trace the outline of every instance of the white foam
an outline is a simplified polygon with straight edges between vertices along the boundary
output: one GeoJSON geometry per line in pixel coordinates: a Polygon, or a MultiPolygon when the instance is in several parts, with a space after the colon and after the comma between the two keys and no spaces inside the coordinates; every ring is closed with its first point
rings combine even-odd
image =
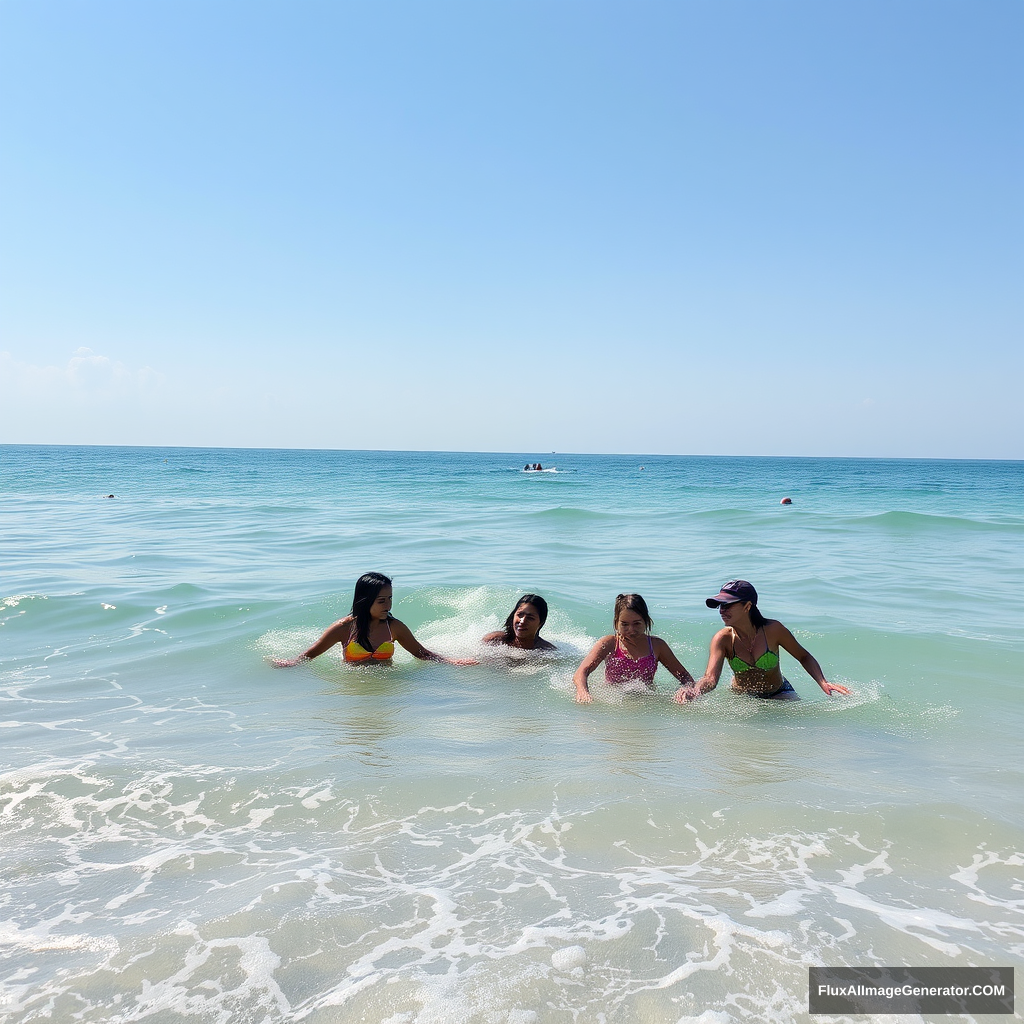
{"type": "MultiPolygon", "coordinates": [[[[288,630],[278,629],[267,631],[254,641],[254,649],[264,657],[274,659],[285,659],[294,657],[310,647],[322,633],[311,626],[303,629],[292,629],[288,630]]],[[[341,659],[340,649],[336,648],[325,653],[322,657],[332,661],[337,661],[341,659]]]]}
{"type": "MultiPolygon", "coordinates": [[[[1011,900],[998,898],[981,890],[981,872],[988,868],[999,866],[1014,868],[1024,867],[1024,855],[1015,853],[1005,857],[994,851],[985,850],[974,854],[971,865],[960,867],[950,875],[951,879],[965,886],[970,890],[968,898],[988,906],[1006,908],[1007,910],[1024,911],[1024,899],[1011,900]]],[[[1019,872],[1014,872],[1013,876],[1016,880],[1012,885],[1017,892],[1024,890],[1024,886],[1019,880],[1019,872]]]]}
{"type": "Polygon", "coordinates": [[[582,946],[574,945],[556,951],[551,957],[551,962],[554,969],[563,972],[568,972],[585,965],[587,958],[586,952],[582,946]]]}
{"type": "MultiPolygon", "coordinates": [[[[191,1014],[214,1020],[302,1020],[332,1013],[416,1023],[559,1018],[568,1014],[613,1012],[620,1017],[714,1022],[731,1013],[771,1022],[793,1021],[804,1012],[806,964],[868,958],[893,935],[908,959],[934,951],[961,957],[969,939],[1009,949],[1020,909],[993,899],[994,915],[972,920],[937,891],[929,904],[892,869],[890,849],[871,850],[858,834],[747,831],[728,808],[709,808],[705,817],[630,814],[628,828],[610,807],[579,810],[500,808],[476,799],[425,804],[395,817],[382,797],[356,800],[330,776],[253,788],[250,780],[207,766],[149,772],[113,787],[105,769],[53,766],[4,776],[5,823],[13,835],[29,814],[53,830],[62,821],[60,870],[36,883],[6,914],[15,923],[0,934],[22,953],[75,951],[63,974],[17,977],[14,963],[0,995],[9,1011],[27,1014],[54,997],[82,992],[97,971],[135,965],[121,1002],[94,1006],[94,1017],[126,1022],[161,1013],[191,1014]],[[125,949],[103,943],[112,934],[125,949]]],[[[952,876],[971,897],[987,898],[986,871],[1017,869],[1021,858],[982,851],[952,876]]]]}
{"type": "Polygon", "coordinates": [[[65,914],[59,916],[26,929],[22,929],[13,921],[0,921],[0,946],[20,947],[34,953],[57,952],[66,952],[81,950],[109,953],[116,952],[119,947],[115,938],[108,936],[93,936],[78,934],[50,934],[53,928],[69,919],[65,914]]]}
{"type": "Polygon", "coordinates": [[[535,1024],[538,1020],[538,1015],[536,1011],[524,1009],[511,1009],[506,1018],[507,1024],[535,1024]]]}
{"type": "Polygon", "coordinates": [[[256,935],[204,940],[192,925],[186,924],[176,932],[191,934],[195,941],[190,949],[185,952],[183,965],[169,977],[155,981],[143,979],[141,989],[127,1009],[109,1015],[110,1024],[124,1024],[166,1011],[188,1016],[199,1015],[226,1024],[234,1019],[233,1006],[240,1004],[247,1006],[247,1014],[276,1013],[283,1018],[290,1013],[289,1003],[272,975],[282,962],[271,949],[265,937],[256,935]],[[207,992],[197,991],[191,982],[215,952],[233,949],[239,951],[233,962],[242,976],[233,986],[218,984],[209,987],[207,992]]]}
{"type": "Polygon", "coordinates": [[[0,599],[0,607],[15,608],[19,606],[21,602],[35,600],[48,600],[47,595],[25,593],[27,594],[14,595],[0,599]]]}

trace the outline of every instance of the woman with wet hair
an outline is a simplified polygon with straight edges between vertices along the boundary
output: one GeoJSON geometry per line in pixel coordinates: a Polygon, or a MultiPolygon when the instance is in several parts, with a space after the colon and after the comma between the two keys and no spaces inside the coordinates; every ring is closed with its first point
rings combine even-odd
{"type": "Polygon", "coordinates": [[[725,662],[733,671],[732,690],[762,698],[798,699],[797,692],[781,672],[779,650],[784,650],[796,660],[827,695],[849,695],[849,688],[828,681],[815,657],[804,648],[781,622],[766,618],[757,607],[758,596],[754,587],[746,580],[734,580],[725,584],[717,595],[706,600],[706,605],[719,611],[724,627],[712,639],[707,668],[700,680],[690,686],[681,686],[674,697],[677,702],[686,703],[717,687],[725,662]]]}
{"type": "Polygon", "coordinates": [[[455,665],[472,665],[478,663],[471,659],[451,659],[430,651],[417,641],[409,628],[390,614],[393,593],[391,579],[379,573],[366,573],[356,581],[351,614],[329,626],[318,641],[295,659],[272,659],[274,667],[291,667],[305,660],[312,660],[339,643],[344,643],[344,658],[345,662],[373,664],[390,662],[393,657],[396,642],[418,659],[434,661],[455,665]]]}
{"type": "Polygon", "coordinates": [[[648,690],[654,691],[654,676],[660,663],[679,681],[681,687],[694,685],[694,680],[663,639],[649,635],[653,625],[646,603],[640,594],[618,594],[615,602],[613,618],[614,633],[598,640],[574,674],[573,681],[576,687],[576,699],[578,703],[590,703],[593,699],[589,689],[588,678],[601,662],[605,662],[605,680],[609,685],[622,687],[628,684],[640,684],[648,690]]]}
{"type": "Polygon", "coordinates": [[[502,629],[490,633],[482,638],[482,644],[501,645],[524,650],[556,650],[555,646],[538,635],[548,616],[547,602],[540,595],[527,593],[520,598],[506,619],[502,629]]]}

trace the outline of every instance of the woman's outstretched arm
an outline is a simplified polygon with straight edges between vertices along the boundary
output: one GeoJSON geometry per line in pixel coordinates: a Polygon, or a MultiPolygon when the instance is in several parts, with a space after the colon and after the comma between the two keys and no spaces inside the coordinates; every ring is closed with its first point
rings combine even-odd
{"type": "Polygon", "coordinates": [[[588,677],[608,655],[612,648],[615,638],[613,634],[599,639],[577,669],[573,677],[573,681],[576,687],[576,702],[581,703],[591,703],[593,699],[589,690],[588,677]]]}
{"type": "Polygon", "coordinates": [[[687,703],[716,687],[720,679],[727,653],[726,628],[718,632],[712,640],[710,647],[708,664],[702,677],[689,686],[681,685],[674,695],[674,700],[679,703],[687,703]]]}
{"type": "Polygon", "coordinates": [[[428,650],[417,640],[409,628],[403,623],[396,619],[390,619],[391,634],[400,645],[415,657],[421,660],[433,661],[461,666],[475,665],[480,663],[473,659],[452,659],[428,650]]]}
{"type": "Polygon", "coordinates": [[[351,629],[353,617],[350,615],[332,624],[313,645],[300,655],[292,659],[271,659],[271,664],[277,668],[291,667],[305,660],[311,660],[317,657],[347,637],[351,629]]]}
{"type": "Polygon", "coordinates": [[[675,655],[668,643],[659,637],[654,644],[654,648],[660,662],[679,682],[681,687],[692,687],[695,682],[692,676],[675,655]]]}
{"type": "Polygon", "coordinates": [[[847,687],[827,681],[816,658],[799,643],[788,628],[776,621],[771,624],[772,639],[776,640],[777,644],[798,661],[804,669],[826,694],[830,696],[834,693],[849,695],[850,691],[847,687]]]}

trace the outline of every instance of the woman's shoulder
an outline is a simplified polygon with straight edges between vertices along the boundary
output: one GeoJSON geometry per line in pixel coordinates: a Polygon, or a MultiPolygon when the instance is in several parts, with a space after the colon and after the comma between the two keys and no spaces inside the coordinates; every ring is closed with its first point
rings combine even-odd
{"type": "Polygon", "coordinates": [[[487,634],[481,639],[482,643],[494,645],[506,642],[505,634],[503,630],[498,630],[487,634]]]}
{"type": "Polygon", "coordinates": [[[389,615],[387,622],[389,630],[393,639],[398,641],[404,645],[419,643],[410,628],[403,622],[389,615]]]}
{"type": "Polygon", "coordinates": [[[666,650],[671,651],[671,644],[664,638],[656,636],[650,636],[651,643],[656,650],[666,650]]]}
{"type": "Polygon", "coordinates": [[[534,645],[534,649],[547,650],[557,650],[556,645],[538,636],[535,640],[534,645]]]}
{"type": "Polygon", "coordinates": [[[732,644],[732,628],[727,626],[716,632],[711,642],[712,647],[718,646],[721,647],[731,648],[732,644]]]}

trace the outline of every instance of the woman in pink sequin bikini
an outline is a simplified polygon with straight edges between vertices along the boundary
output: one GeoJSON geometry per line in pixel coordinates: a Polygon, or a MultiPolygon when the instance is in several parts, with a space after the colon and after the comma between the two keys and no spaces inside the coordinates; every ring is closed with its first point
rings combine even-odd
{"type": "Polygon", "coordinates": [[[590,703],[593,699],[589,689],[588,678],[601,662],[605,661],[605,679],[608,684],[618,686],[633,683],[640,683],[650,690],[654,690],[654,678],[659,662],[682,684],[692,686],[693,678],[663,639],[649,635],[653,624],[645,600],[638,594],[621,594],[616,597],[614,616],[615,633],[601,638],[590,651],[574,674],[577,703],[590,703]]]}

